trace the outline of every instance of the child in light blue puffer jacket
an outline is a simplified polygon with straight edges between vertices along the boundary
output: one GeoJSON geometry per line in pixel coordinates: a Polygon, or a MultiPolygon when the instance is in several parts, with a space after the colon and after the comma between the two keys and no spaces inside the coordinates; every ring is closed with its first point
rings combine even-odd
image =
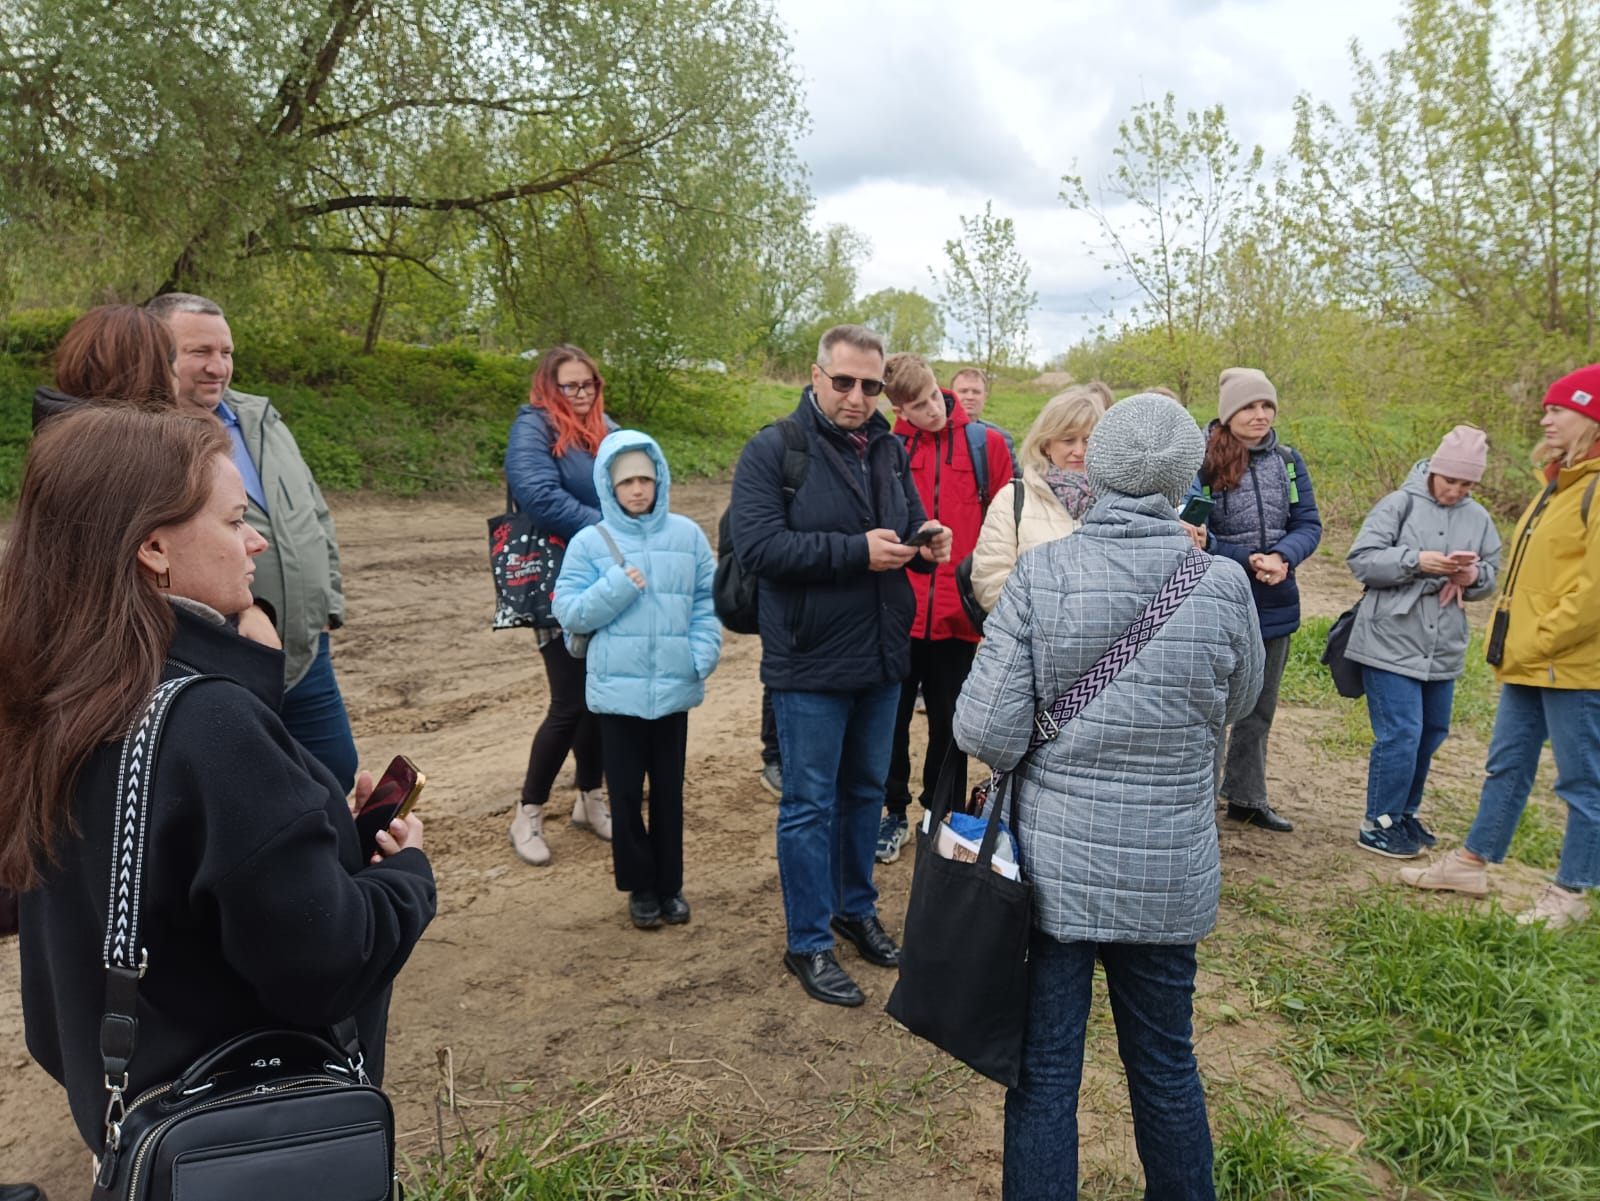
{"type": "Polygon", "coordinates": [[[704,684],[720,657],[721,631],[712,596],[715,561],[707,538],[695,521],[669,512],[670,472],[658,444],[645,433],[621,429],[604,438],[595,460],[594,479],[604,519],[580,531],[569,543],[553,595],[553,611],[567,635],[591,635],[585,655],[587,705],[600,719],[604,772],[613,810],[613,864],[617,888],[629,892],[630,920],[641,929],[688,922],[691,911],[683,895],[683,796],[688,710],[704,700],[704,684]],[[643,813],[647,777],[650,815],[647,829],[643,813]]]}

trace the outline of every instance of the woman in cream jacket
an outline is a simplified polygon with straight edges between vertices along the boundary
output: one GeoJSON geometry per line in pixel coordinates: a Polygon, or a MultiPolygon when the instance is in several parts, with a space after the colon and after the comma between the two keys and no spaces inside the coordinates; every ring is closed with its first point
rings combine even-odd
{"type": "Polygon", "coordinates": [[[971,581],[976,598],[986,611],[992,611],[1021,552],[1075,532],[1092,500],[1084,472],[1087,438],[1105,411],[1099,396],[1083,388],[1072,388],[1048,400],[1024,438],[1018,457],[1022,468],[1021,478],[999,489],[990,503],[973,554],[971,581]],[[1023,488],[1022,512],[1017,513],[1013,489],[1023,488]]]}

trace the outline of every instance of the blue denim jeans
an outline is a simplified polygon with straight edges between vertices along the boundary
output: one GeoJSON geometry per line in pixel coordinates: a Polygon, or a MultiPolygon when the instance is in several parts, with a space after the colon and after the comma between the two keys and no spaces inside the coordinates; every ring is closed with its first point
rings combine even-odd
{"type": "Polygon", "coordinates": [[[1367,788],[1366,819],[1374,821],[1381,816],[1414,816],[1419,810],[1433,755],[1448,735],[1452,712],[1454,680],[1422,681],[1365,665],[1361,666],[1374,742],[1370,755],[1367,788]]]}
{"type": "Polygon", "coordinates": [[[1555,883],[1570,889],[1600,887],[1600,690],[1565,690],[1508,684],[1502,686],[1477,815],[1464,843],[1467,850],[1495,864],[1503,861],[1532,789],[1544,741],[1550,740],[1558,772],[1554,791],[1568,806],[1568,821],[1555,883]]]}
{"type": "Polygon", "coordinates": [[[1196,965],[1194,945],[1060,942],[1035,929],[1030,942],[1030,997],[1019,1085],[1006,1093],[1003,1183],[1003,1201],[1075,1201],[1078,1195],[1078,1102],[1095,959],[1103,961],[1122,1062],[1127,1074],[1137,1150],[1146,1176],[1146,1197],[1152,1201],[1214,1201],[1213,1152],[1204,1095],[1192,1046],[1192,1002],[1196,965]]]}
{"type": "Polygon", "coordinates": [[[777,826],[777,854],[786,915],[788,948],[798,954],[830,949],[835,944],[828,923],[833,915],[855,920],[876,915],[877,892],[873,882],[874,854],[900,686],[896,683],[856,692],[815,692],[772,690],[784,774],[777,826]]]}
{"type": "Polygon", "coordinates": [[[329,634],[324,632],[319,635],[318,651],[307,674],[284,695],[280,716],[289,732],[303,748],[327,767],[347,795],[352,790],[358,767],[358,756],[347,712],[331,663],[329,634]]]}

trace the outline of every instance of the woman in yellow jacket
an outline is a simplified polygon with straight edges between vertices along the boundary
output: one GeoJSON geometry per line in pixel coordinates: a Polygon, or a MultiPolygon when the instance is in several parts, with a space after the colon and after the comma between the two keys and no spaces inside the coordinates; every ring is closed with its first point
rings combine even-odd
{"type": "Polygon", "coordinates": [[[1081,386],[1056,395],[1045,404],[1025,437],[1018,457],[1023,474],[992,497],[972,557],[971,581],[974,595],[985,611],[992,611],[1021,552],[1077,531],[1091,500],[1085,468],[1086,441],[1105,410],[1099,395],[1081,386]],[[1022,488],[1021,508],[1017,507],[1015,490],[1022,488]]]}
{"type": "Polygon", "coordinates": [[[1587,366],[1555,382],[1544,400],[1543,441],[1535,453],[1548,485],[1519,520],[1490,632],[1488,655],[1502,686],[1478,812],[1463,847],[1428,867],[1400,870],[1401,880],[1414,886],[1484,896],[1488,890],[1487,864],[1502,862],[1532,788],[1544,740],[1551,740],[1557,767],[1556,793],[1568,804],[1568,822],[1555,880],[1518,920],[1561,928],[1588,917],[1586,890],[1600,885],[1600,497],[1600,365],[1587,366]]]}

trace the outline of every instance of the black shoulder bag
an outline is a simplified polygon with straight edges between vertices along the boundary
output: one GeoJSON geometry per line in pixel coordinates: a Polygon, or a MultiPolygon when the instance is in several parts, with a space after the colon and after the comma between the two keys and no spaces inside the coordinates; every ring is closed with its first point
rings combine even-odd
{"type": "Polygon", "coordinates": [[[333,1039],[296,1029],[263,1029],[240,1034],[202,1056],[175,1080],[126,1099],[128,1068],[136,1053],[138,986],[151,963],[140,943],[140,905],[153,770],[164,719],[177,694],[203,676],[187,676],[158,685],[122,745],[116,791],[117,839],[112,857],[111,897],[104,948],[108,998],[99,1038],[108,1098],[104,1145],[101,1149],[93,1201],[282,1201],[382,1201],[397,1196],[392,1106],[366,1076],[354,1020],[333,1027],[333,1039]]]}
{"type": "MultiPolygon", "coordinates": [[[[1364,587],[1362,595],[1355,604],[1338,616],[1330,626],[1320,662],[1328,668],[1338,694],[1348,699],[1358,699],[1364,696],[1365,686],[1362,665],[1346,658],[1348,644],[1360,605],[1369,592],[1364,587]]],[[[1408,491],[1404,496],[1404,506],[1393,545],[1398,545],[1406,523],[1413,510],[1414,498],[1408,491]]]]}
{"type": "Polygon", "coordinates": [[[1018,767],[1093,701],[1142,650],[1193,591],[1213,561],[1208,553],[1193,548],[1137,618],[1069,689],[1036,714],[1028,749],[1010,772],[995,772],[979,796],[988,802],[988,822],[975,862],[942,857],[933,849],[939,826],[956,806],[965,788],[964,774],[956,765],[966,760],[952,746],[929,804],[928,832],[920,832],[896,984],[885,1010],[908,1030],[1008,1088],[1018,1083],[1029,998],[1027,956],[1032,923],[1032,886],[1025,877],[1011,880],[991,869],[1002,813],[1009,803],[1008,825],[1014,834],[1018,831],[1014,777],[1018,767]]]}

